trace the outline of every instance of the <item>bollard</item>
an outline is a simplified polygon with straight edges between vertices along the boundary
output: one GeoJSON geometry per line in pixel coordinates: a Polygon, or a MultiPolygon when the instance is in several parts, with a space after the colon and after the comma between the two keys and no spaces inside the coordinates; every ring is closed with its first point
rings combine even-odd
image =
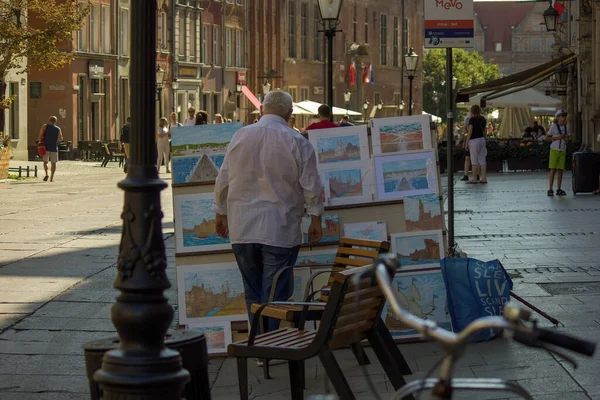
{"type": "Polygon", "coordinates": [[[38,170],[37,166],[34,166],[34,172],[36,179],[38,176],[38,170]]]}
{"type": "Polygon", "coordinates": [[[20,165],[18,168],[18,177],[21,178],[22,176],[22,168],[20,165]]]}
{"type": "Polygon", "coordinates": [[[30,168],[28,165],[26,168],[26,172],[28,179],[30,176],[30,168]]]}

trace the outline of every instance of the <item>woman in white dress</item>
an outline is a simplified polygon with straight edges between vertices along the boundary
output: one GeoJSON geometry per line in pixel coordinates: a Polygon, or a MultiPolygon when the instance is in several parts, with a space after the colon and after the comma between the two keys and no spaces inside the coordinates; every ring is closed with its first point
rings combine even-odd
{"type": "Polygon", "coordinates": [[[161,118],[157,132],[157,147],[158,153],[157,168],[159,173],[160,173],[161,166],[164,159],[166,168],[166,172],[170,174],[170,169],[169,165],[170,159],[169,132],[169,123],[166,118],[161,118]]]}

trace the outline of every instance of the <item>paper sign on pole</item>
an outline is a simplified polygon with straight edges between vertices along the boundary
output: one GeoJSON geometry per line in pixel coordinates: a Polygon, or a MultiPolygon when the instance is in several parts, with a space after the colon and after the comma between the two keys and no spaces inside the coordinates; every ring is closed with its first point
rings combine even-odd
{"type": "Polygon", "coordinates": [[[425,0],[424,8],[425,18],[425,48],[469,48],[473,47],[474,31],[474,15],[473,0],[425,0]]]}

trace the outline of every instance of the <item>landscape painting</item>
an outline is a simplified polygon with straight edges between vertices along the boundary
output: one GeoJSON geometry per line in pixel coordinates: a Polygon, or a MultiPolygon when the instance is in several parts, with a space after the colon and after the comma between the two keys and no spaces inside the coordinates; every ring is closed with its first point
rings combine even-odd
{"type": "Polygon", "coordinates": [[[214,197],[212,193],[201,193],[189,195],[174,195],[175,230],[176,253],[180,254],[185,253],[192,253],[205,251],[226,250],[231,250],[231,245],[229,239],[219,237],[216,233],[216,216],[212,209],[214,201],[214,197]]]}
{"type": "Polygon", "coordinates": [[[362,162],[352,166],[347,167],[340,165],[338,169],[326,169],[321,171],[321,176],[325,191],[325,198],[328,204],[332,206],[354,204],[373,201],[373,177],[368,162],[362,162]]]}
{"type": "Polygon", "coordinates": [[[214,181],[222,165],[226,151],[227,146],[236,132],[243,127],[243,123],[234,123],[202,125],[172,128],[172,147],[173,185],[190,185],[214,181]]]}
{"type": "Polygon", "coordinates": [[[247,320],[247,312],[242,278],[236,263],[220,263],[177,267],[177,275],[180,323],[187,324],[194,322],[207,322],[206,317],[212,321],[240,321],[247,320]]]}
{"type": "Polygon", "coordinates": [[[300,302],[304,301],[305,288],[309,281],[311,276],[311,269],[308,267],[304,268],[294,268],[293,272],[294,276],[294,290],[291,299],[296,302],[300,302]]]}
{"type": "Polygon", "coordinates": [[[380,154],[416,151],[428,149],[432,149],[432,144],[429,115],[421,115],[419,116],[413,116],[371,119],[371,132],[373,144],[373,154],[380,154]]]}
{"type": "Polygon", "coordinates": [[[441,230],[428,231],[391,234],[392,252],[397,254],[399,263],[403,267],[419,266],[423,264],[439,264],[440,260],[444,257],[444,248],[443,235],[441,230]]]}
{"type": "Polygon", "coordinates": [[[227,346],[232,343],[231,323],[228,321],[213,323],[214,322],[205,323],[192,323],[187,326],[189,330],[200,332],[204,334],[206,341],[209,356],[210,355],[222,355],[227,353],[227,346]]]}
{"type": "Polygon", "coordinates": [[[365,161],[369,161],[369,148],[367,130],[366,125],[358,126],[327,129],[309,131],[309,138],[317,154],[317,162],[319,167],[331,164],[348,162],[365,161]]]}
{"type": "Polygon", "coordinates": [[[402,199],[409,196],[428,194],[438,194],[438,182],[437,165],[434,152],[431,149],[426,151],[382,156],[374,156],[376,187],[377,196],[379,200],[391,200],[402,199]]]}
{"type": "Polygon", "coordinates": [[[302,266],[329,265],[334,263],[335,258],[337,253],[337,249],[325,250],[307,250],[301,249],[299,254],[295,265],[302,266]]]}
{"type": "Polygon", "coordinates": [[[385,221],[374,221],[354,223],[348,223],[344,224],[344,237],[362,240],[387,241],[388,236],[387,231],[387,222],[385,221]]]}
{"type": "MultiPolygon", "coordinates": [[[[435,322],[439,327],[452,331],[451,318],[448,312],[446,290],[442,274],[438,266],[433,265],[429,268],[416,271],[398,272],[395,276],[392,284],[401,305],[406,310],[417,317],[435,322]]],[[[397,339],[419,338],[419,334],[414,330],[403,324],[395,318],[390,306],[386,304],[382,313],[382,318],[393,337],[397,339]]]]}
{"type": "MultiPolygon", "coordinates": [[[[337,214],[324,214],[322,217],[322,240],[318,243],[338,243],[340,239],[340,232],[339,219],[337,214]]],[[[308,232],[310,226],[311,218],[310,216],[304,216],[302,222],[302,227],[303,243],[307,244],[309,243],[308,232]]]]}
{"type": "Polygon", "coordinates": [[[427,194],[429,195],[410,196],[404,197],[404,208],[406,231],[410,232],[413,231],[438,230],[443,228],[443,224],[441,212],[441,208],[439,196],[435,194],[427,194]]]}

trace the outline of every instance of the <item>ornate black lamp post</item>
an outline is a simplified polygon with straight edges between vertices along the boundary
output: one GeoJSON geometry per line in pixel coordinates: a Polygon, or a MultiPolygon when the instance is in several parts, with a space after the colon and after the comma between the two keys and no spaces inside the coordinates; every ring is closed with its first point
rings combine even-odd
{"type": "Polygon", "coordinates": [[[413,90],[413,81],[415,77],[418,63],[419,56],[415,53],[413,48],[411,47],[408,53],[404,57],[406,73],[409,80],[409,115],[412,115],[413,109],[412,111],[413,100],[412,102],[413,90]]]}
{"type": "Polygon", "coordinates": [[[94,378],[102,387],[105,400],[169,400],[180,399],[183,387],[190,377],[188,372],[182,368],[182,361],[178,352],[165,348],[164,338],[173,317],[173,310],[163,292],[171,286],[166,274],[166,258],[161,225],[162,215],[160,199],[160,192],[168,185],[158,178],[155,135],[147,133],[154,131],[156,116],[155,106],[156,86],[156,40],[157,2],[144,0],[131,0],[131,30],[137,34],[131,36],[131,155],[127,178],[118,185],[126,192],[122,217],[124,222],[118,262],[118,275],[113,286],[121,291],[111,311],[111,318],[119,334],[120,347],[105,354],[101,369],[95,373],[94,378]]]}
{"type": "Polygon", "coordinates": [[[549,1],[549,7],[544,11],[543,16],[545,22],[546,28],[548,32],[555,32],[557,27],[560,16],[559,12],[552,6],[552,1],[549,1]]]}
{"type": "Polygon", "coordinates": [[[336,28],[339,23],[339,15],[343,1],[344,0],[318,0],[318,4],[321,17],[321,22],[323,23],[325,30],[325,34],[328,40],[328,57],[327,80],[328,87],[327,91],[328,95],[328,104],[331,111],[331,120],[333,117],[333,40],[337,31],[336,28]]]}
{"type": "Polygon", "coordinates": [[[159,105],[159,113],[158,117],[160,118],[162,115],[163,110],[162,105],[162,99],[163,83],[165,74],[165,70],[160,67],[160,65],[157,65],[156,72],[156,91],[158,99],[159,105]]]}

